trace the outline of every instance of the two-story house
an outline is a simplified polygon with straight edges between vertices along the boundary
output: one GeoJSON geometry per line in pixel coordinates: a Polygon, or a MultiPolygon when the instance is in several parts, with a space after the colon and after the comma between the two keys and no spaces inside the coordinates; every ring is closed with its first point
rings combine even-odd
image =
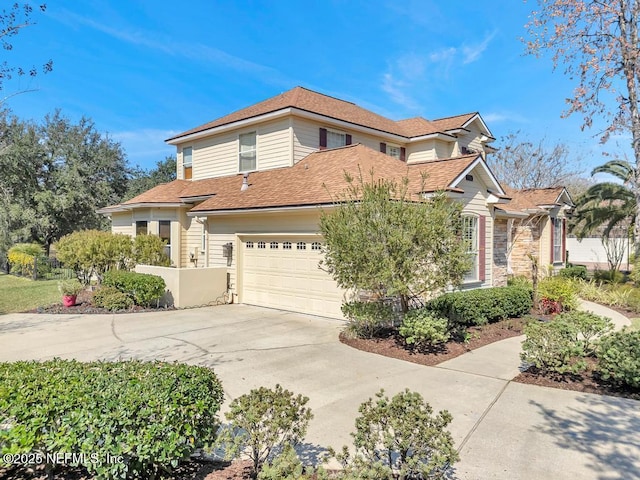
{"type": "MultiPolygon", "coordinates": [[[[334,198],[346,188],[345,172],[397,179],[409,175],[415,193],[425,194],[442,189],[464,206],[465,234],[475,261],[465,280],[465,287],[474,288],[502,284],[506,281],[506,253],[494,251],[494,224],[498,205],[508,202],[507,195],[485,163],[486,155],[492,152],[493,135],[477,112],[429,121],[420,117],[394,121],[351,103],[299,87],[170,138],[166,141],[177,148],[177,180],[156,187],[122,204],[101,210],[112,219],[112,231],[134,235],[150,233],[159,235],[168,242],[173,265],[178,268],[226,268],[228,296],[232,301],[341,318],[340,306],[345,295],[320,267],[322,238],[317,231],[321,208],[331,208],[334,198]],[[427,175],[426,186],[420,183],[423,174],[427,175]]],[[[502,219],[510,216],[510,211],[499,210],[502,219]]]]}

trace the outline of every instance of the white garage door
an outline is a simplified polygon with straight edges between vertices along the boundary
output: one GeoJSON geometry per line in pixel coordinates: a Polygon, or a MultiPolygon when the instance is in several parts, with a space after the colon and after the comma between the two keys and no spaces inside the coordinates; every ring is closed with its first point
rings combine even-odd
{"type": "Polygon", "coordinates": [[[242,237],[242,294],[241,301],[244,303],[342,319],[341,307],[343,294],[331,277],[318,266],[321,259],[321,239],[317,237],[305,237],[292,235],[272,237],[242,237]]]}

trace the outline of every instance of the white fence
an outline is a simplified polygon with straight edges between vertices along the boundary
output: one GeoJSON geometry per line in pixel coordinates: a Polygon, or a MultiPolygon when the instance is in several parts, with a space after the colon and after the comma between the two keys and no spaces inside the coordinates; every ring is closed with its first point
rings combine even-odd
{"type": "MultiPolygon", "coordinates": [[[[566,246],[569,253],[569,262],[575,264],[580,264],[585,265],[589,268],[609,269],[605,248],[603,247],[601,238],[585,238],[581,240],[574,238],[568,237],[566,241],[566,246]]],[[[624,238],[622,245],[624,249],[623,259],[620,268],[623,270],[630,270],[629,259],[629,254],[632,243],[624,238]]]]}

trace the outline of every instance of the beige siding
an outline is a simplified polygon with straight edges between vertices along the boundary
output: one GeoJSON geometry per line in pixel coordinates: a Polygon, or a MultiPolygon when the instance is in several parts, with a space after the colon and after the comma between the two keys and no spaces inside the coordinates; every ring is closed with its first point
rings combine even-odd
{"type": "Polygon", "coordinates": [[[123,213],[115,213],[111,215],[112,227],[112,233],[118,233],[133,236],[134,229],[133,226],[132,216],[130,212],[125,212],[123,213]]]}
{"type": "MultiPolygon", "coordinates": [[[[491,213],[486,203],[487,197],[486,186],[482,180],[479,169],[474,169],[471,173],[474,177],[473,181],[464,180],[460,182],[459,187],[464,190],[464,193],[456,198],[463,204],[463,209],[464,213],[484,216],[486,220],[485,241],[485,280],[480,286],[485,287],[492,286],[493,280],[492,276],[493,254],[493,231],[494,227],[491,213]]],[[[477,283],[473,283],[472,286],[477,286],[477,283]]]]}
{"type": "Polygon", "coordinates": [[[462,135],[459,139],[459,143],[460,147],[466,147],[474,151],[480,152],[484,152],[483,144],[480,140],[482,136],[482,134],[476,121],[467,127],[469,133],[462,135]]]}
{"type": "Polygon", "coordinates": [[[275,168],[285,167],[293,165],[291,157],[291,141],[289,119],[285,119],[265,125],[258,128],[257,148],[258,152],[257,166],[258,170],[263,170],[275,168]]]}
{"type": "Polygon", "coordinates": [[[435,145],[435,140],[431,139],[432,140],[427,140],[413,144],[410,144],[406,151],[407,157],[407,164],[422,162],[437,160],[435,145]]]}
{"type": "Polygon", "coordinates": [[[541,270],[546,271],[548,267],[552,264],[551,251],[551,221],[550,217],[546,217],[542,223],[542,227],[539,246],[540,250],[539,261],[539,266],[541,270]]]}
{"type": "Polygon", "coordinates": [[[292,213],[288,212],[278,213],[249,214],[234,216],[219,216],[209,217],[208,225],[209,239],[209,267],[216,267],[227,266],[227,259],[222,256],[222,246],[230,241],[233,245],[233,255],[231,264],[228,268],[231,278],[231,289],[234,294],[239,292],[237,271],[241,269],[237,262],[240,245],[238,234],[259,234],[266,233],[270,234],[287,233],[317,234],[319,230],[318,226],[319,210],[313,210],[303,213],[292,213]]]}
{"type": "Polygon", "coordinates": [[[193,146],[193,179],[196,180],[213,177],[231,175],[238,172],[238,135],[245,132],[233,131],[196,141],[193,146]]]}
{"type": "Polygon", "coordinates": [[[456,147],[456,142],[447,142],[439,140],[435,140],[434,144],[437,158],[442,159],[450,158],[454,156],[454,150],[457,154],[456,147]]]}
{"type": "Polygon", "coordinates": [[[206,267],[206,252],[202,250],[202,239],[203,225],[196,221],[194,217],[186,217],[183,226],[181,238],[181,266],[185,268],[206,267]],[[192,258],[198,261],[191,261],[192,258]]]}

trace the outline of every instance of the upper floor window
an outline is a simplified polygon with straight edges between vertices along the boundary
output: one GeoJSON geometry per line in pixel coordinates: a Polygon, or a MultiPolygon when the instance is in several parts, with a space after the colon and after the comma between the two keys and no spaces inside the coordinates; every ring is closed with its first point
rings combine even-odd
{"type": "Polygon", "coordinates": [[[404,161],[406,160],[406,152],[405,148],[397,145],[388,144],[385,142],[380,142],[380,152],[388,155],[399,160],[404,161]]]}
{"type": "Polygon", "coordinates": [[[187,180],[192,179],[192,147],[185,147],[182,152],[183,158],[183,178],[187,180]]]}
{"type": "Polygon", "coordinates": [[[257,165],[256,158],[257,147],[256,144],[256,131],[239,135],[239,171],[244,172],[256,170],[257,165]]]}
{"type": "Polygon", "coordinates": [[[553,226],[553,239],[552,237],[553,245],[553,263],[559,262],[563,262],[563,222],[561,218],[552,218],[553,226]]]}
{"type": "Polygon", "coordinates": [[[329,130],[325,128],[320,128],[319,133],[319,146],[321,150],[341,147],[352,144],[352,136],[348,133],[329,130]]]}
{"type": "Polygon", "coordinates": [[[478,217],[472,216],[463,216],[463,240],[467,254],[472,258],[472,268],[464,275],[464,282],[470,282],[477,281],[479,278],[479,246],[478,223],[478,217]]]}
{"type": "Polygon", "coordinates": [[[391,145],[387,145],[387,155],[388,155],[397,159],[401,159],[401,149],[399,146],[391,145]]]}

